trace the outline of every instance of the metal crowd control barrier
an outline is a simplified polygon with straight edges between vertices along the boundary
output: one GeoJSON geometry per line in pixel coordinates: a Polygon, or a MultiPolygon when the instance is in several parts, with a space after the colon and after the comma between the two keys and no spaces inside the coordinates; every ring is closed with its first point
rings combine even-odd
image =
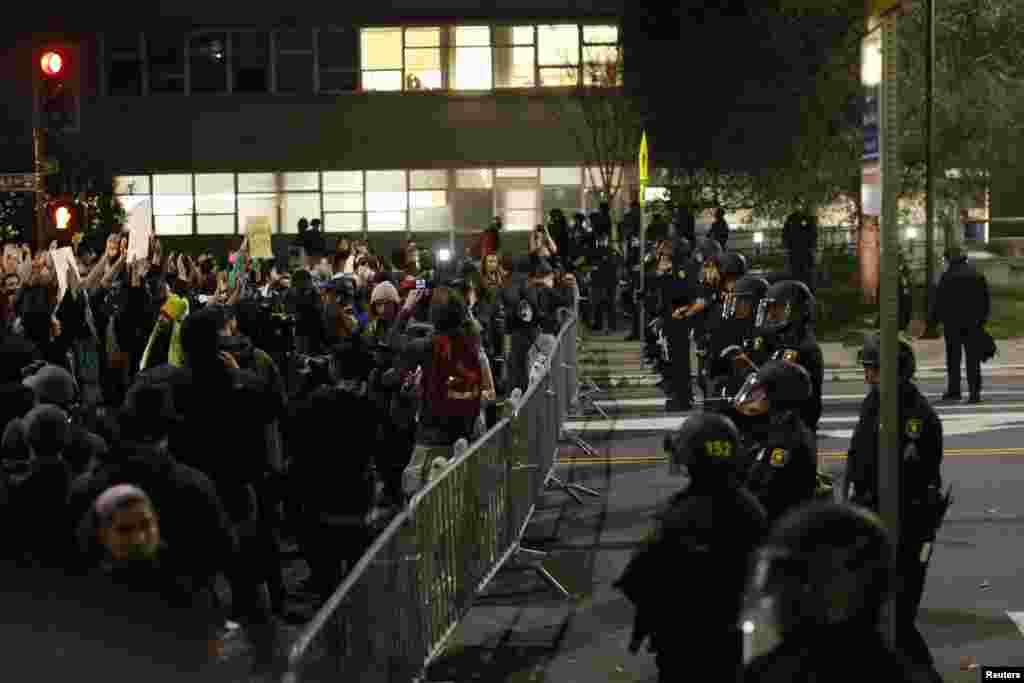
{"type": "Polygon", "coordinates": [[[425,486],[379,536],[293,644],[283,683],[307,683],[311,681],[359,681],[363,683],[408,683],[421,679],[428,665],[440,655],[452,633],[473,602],[509,560],[526,561],[549,586],[567,598],[570,594],[538,563],[546,554],[520,545],[536,505],[557,464],[557,449],[563,421],[576,399],[576,317],[570,313],[561,331],[547,371],[522,394],[507,401],[501,421],[450,463],[442,475],[425,486]]]}

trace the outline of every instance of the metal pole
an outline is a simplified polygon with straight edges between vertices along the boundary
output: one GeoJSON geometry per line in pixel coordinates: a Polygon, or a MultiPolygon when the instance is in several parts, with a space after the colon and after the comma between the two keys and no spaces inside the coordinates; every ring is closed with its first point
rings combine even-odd
{"type": "Polygon", "coordinates": [[[936,57],[935,30],[935,0],[925,0],[926,4],[926,124],[926,232],[925,246],[926,254],[925,303],[926,336],[932,336],[935,332],[928,323],[934,303],[935,259],[935,151],[935,61],[936,57]]]}
{"type": "MultiPolygon", "coordinates": [[[[882,18],[882,53],[883,73],[881,101],[881,164],[883,191],[882,201],[880,314],[881,318],[881,358],[879,472],[880,510],[892,537],[894,547],[900,547],[900,467],[898,411],[899,381],[897,368],[898,346],[898,280],[898,200],[901,178],[899,88],[899,71],[898,16],[894,13],[882,18]]],[[[887,607],[883,628],[890,644],[895,645],[895,607],[891,601],[887,607]]]]}
{"type": "Polygon", "coordinates": [[[46,131],[38,125],[33,129],[33,170],[37,177],[39,185],[33,194],[34,200],[35,235],[33,240],[28,241],[34,242],[37,250],[45,249],[46,245],[46,226],[47,222],[46,207],[48,196],[46,190],[46,175],[45,162],[48,152],[46,142],[46,131]]]}
{"type": "Polygon", "coordinates": [[[645,254],[646,231],[648,221],[645,209],[645,199],[643,190],[641,190],[640,204],[641,208],[638,263],[640,269],[638,283],[639,281],[638,290],[634,292],[636,304],[635,313],[638,317],[639,321],[639,336],[640,340],[644,339],[646,328],[646,321],[645,298],[643,294],[645,290],[645,266],[644,262],[645,254]]]}

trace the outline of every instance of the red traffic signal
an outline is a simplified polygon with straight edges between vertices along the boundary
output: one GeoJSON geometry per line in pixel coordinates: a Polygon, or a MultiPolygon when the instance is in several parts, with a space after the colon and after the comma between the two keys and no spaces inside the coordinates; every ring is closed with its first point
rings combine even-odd
{"type": "Polygon", "coordinates": [[[60,52],[50,50],[45,52],[41,57],[40,64],[42,71],[45,76],[53,78],[61,76],[64,73],[66,60],[60,52]]]}
{"type": "Polygon", "coordinates": [[[66,233],[74,232],[77,228],[77,210],[73,202],[68,199],[57,199],[49,203],[48,212],[51,225],[57,230],[66,233]]]}

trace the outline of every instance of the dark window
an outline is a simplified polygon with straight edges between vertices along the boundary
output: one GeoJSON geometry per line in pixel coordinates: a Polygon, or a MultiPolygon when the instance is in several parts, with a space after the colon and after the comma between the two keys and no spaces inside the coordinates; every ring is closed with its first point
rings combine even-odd
{"type": "Polygon", "coordinates": [[[313,58],[312,29],[284,29],[277,32],[277,91],[284,93],[302,93],[307,94],[313,92],[313,58]]]}
{"type": "Polygon", "coordinates": [[[179,93],[184,92],[184,35],[180,33],[169,33],[165,34],[146,34],[147,54],[150,72],[150,81],[149,86],[151,92],[172,92],[179,93]]]}
{"type": "Polygon", "coordinates": [[[227,92],[227,37],[225,33],[216,33],[207,33],[191,36],[189,44],[189,52],[191,71],[191,91],[197,93],[206,93],[227,92]]]}
{"type": "Polygon", "coordinates": [[[241,93],[264,93],[268,91],[269,75],[269,34],[265,32],[238,32],[232,34],[232,49],[233,91],[241,93]]]}
{"type": "Polygon", "coordinates": [[[353,28],[339,28],[333,27],[319,32],[318,51],[320,74],[320,92],[353,92],[358,89],[358,63],[359,41],[358,31],[353,28]]]}
{"type": "Polygon", "coordinates": [[[142,94],[142,62],[140,52],[140,34],[136,32],[105,34],[107,94],[117,96],[142,94]]]}

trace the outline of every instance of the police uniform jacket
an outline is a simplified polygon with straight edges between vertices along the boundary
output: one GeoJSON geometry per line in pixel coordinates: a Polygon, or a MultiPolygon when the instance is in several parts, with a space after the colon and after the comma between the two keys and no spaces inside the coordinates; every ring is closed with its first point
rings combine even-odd
{"type": "Polygon", "coordinates": [[[753,435],[756,441],[749,455],[751,459],[747,485],[766,509],[769,522],[773,522],[792,507],[813,500],[817,485],[817,448],[815,438],[797,414],[793,416],[787,423],[775,426],[766,432],[753,435]]]}
{"type": "Polygon", "coordinates": [[[785,360],[793,362],[804,368],[811,378],[812,394],[805,405],[801,410],[801,416],[806,426],[812,430],[816,430],[823,410],[823,401],[822,396],[823,388],[824,362],[822,352],[813,334],[809,330],[797,344],[781,344],[773,353],[771,357],[777,360],[785,360]]]}
{"type": "Polygon", "coordinates": [[[633,639],[638,640],[649,634],[654,649],[661,653],[673,648],[683,648],[694,656],[705,656],[708,648],[722,647],[722,634],[735,631],[741,607],[748,558],[767,531],[765,510],[749,491],[739,485],[722,481],[706,483],[694,478],[687,488],[673,496],[657,515],[655,528],[632,559],[616,585],[637,608],[633,639]],[[685,613],[702,615],[699,620],[685,617],[685,613]],[[694,625],[692,629],[685,629],[686,622],[694,625]]]}
{"type": "MultiPolygon", "coordinates": [[[[943,455],[943,441],[941,421],[932,406],[912,382],[903,382],[900,387],[899,405],[901,518],[906,538],[921,541],[933,539],[937,520],[933,517],[941,483],[941,466],[943,455]],[[914,448],[907,450],[912,443],[914,448]]],[[[861,406],[860,418],[853,435],[847,461],[846,482],[853,485],[852,501],[876,511],[879,511],[878,471],[880,408],[880,391],[871,391],[861,406]]]]}
{"type": "Polygon", "coordinates": [[[753,660],[746,668],[743,677],[744,683],[789,683],[795,681],[828,681],[838,683],[858,683],[880,677],[895,683],[926,683],[932,679],[907,657],[895,652],[884,643],[876,628],[857,628],[849,625],[823,626],[789,636],[774,650],[753,660]]]}

